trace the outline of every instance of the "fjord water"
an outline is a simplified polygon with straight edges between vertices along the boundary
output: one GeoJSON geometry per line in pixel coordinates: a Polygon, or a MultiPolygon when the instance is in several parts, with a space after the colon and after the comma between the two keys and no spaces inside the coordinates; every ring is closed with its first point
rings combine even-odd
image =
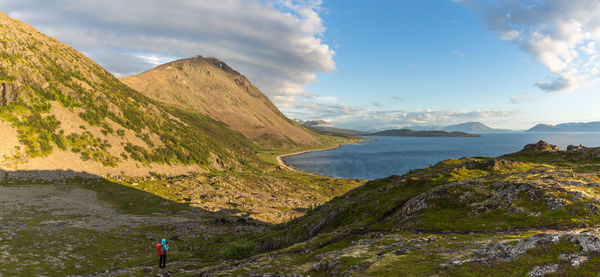
{"type": "Polygon", "coordinates": [[[595,147],[600,146],[600,133],[497,133],[495,134],[484,134],[480,137],[451,138],[437,137],[432,138],[410,137],[368,137],[376,141],[369,141],[354,145],[344,145],[336,149],[312,152],[289,156],[284,158],[285,163],[300,170],[321,175],[342,178],[375,179],[395,175],[401,175],[412,169],[424,168],[443,160],[454,158],[479,156],[494,157],[518,151],[525,145],[542,140],[557,145],[562,149],[566,148],[568,144],[595,147]]]}

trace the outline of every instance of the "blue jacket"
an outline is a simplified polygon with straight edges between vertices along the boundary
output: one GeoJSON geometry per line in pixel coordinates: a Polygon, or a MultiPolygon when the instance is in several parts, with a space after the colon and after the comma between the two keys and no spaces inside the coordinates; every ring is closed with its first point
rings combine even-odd
{"type": "Polygon", "coordinates": [[[166,239],[162,239],[162,243],[161,243],[163,247],[164,252],[165,251],[168,251],[169,249],[169,247],[166,243],[166,239]]]}

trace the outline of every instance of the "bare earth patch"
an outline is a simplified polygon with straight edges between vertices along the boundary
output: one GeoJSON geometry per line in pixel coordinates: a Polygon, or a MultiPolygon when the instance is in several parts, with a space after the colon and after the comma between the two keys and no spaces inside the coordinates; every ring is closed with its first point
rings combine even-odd
{"type": "Polygon", "coordinates": [[[85,189],[47,185],[28,185],[30,186],[7,187],[0,187],[0,201],[2,209],[0,209],[0,217],[4,218],[17,216],[22,220],[38,218],[49,218],[39,221],[39,225],[51,228],[80,228],[98,231],[106,231],[123,226],[131,228],[152,225],[169,224],[187,221],[185,218],[168,215],[135,215],[119,213],[107,204],[100,201],[94,191],[85,189]]]}

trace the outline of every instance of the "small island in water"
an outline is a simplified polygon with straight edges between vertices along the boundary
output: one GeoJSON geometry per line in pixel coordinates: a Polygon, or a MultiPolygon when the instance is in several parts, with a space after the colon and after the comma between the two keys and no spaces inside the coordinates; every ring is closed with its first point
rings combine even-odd
{"type": "Polygon", "coordinates": [[[438,130],[430,131],[417,131],[409,129],[396,129],[392,130],[386,130],[378,132],[367,134],[363,136],[386,136],[409,137],[480,137],[480,135],[475,134],[471,134],[463,132],[450,132],[438,130]]]}

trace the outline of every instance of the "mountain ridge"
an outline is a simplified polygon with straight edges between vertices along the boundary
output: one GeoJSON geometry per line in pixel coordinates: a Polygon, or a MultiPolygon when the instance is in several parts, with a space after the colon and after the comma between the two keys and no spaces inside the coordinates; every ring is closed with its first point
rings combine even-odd
{"type": "Polygon", "coordinates": [[[594,121],[592,122],[575,122],[563,123],[555,125],[543,124],[538,124],[531,128],[525,131],[528,132],[600,132],[600,121],[594,121]]]}

